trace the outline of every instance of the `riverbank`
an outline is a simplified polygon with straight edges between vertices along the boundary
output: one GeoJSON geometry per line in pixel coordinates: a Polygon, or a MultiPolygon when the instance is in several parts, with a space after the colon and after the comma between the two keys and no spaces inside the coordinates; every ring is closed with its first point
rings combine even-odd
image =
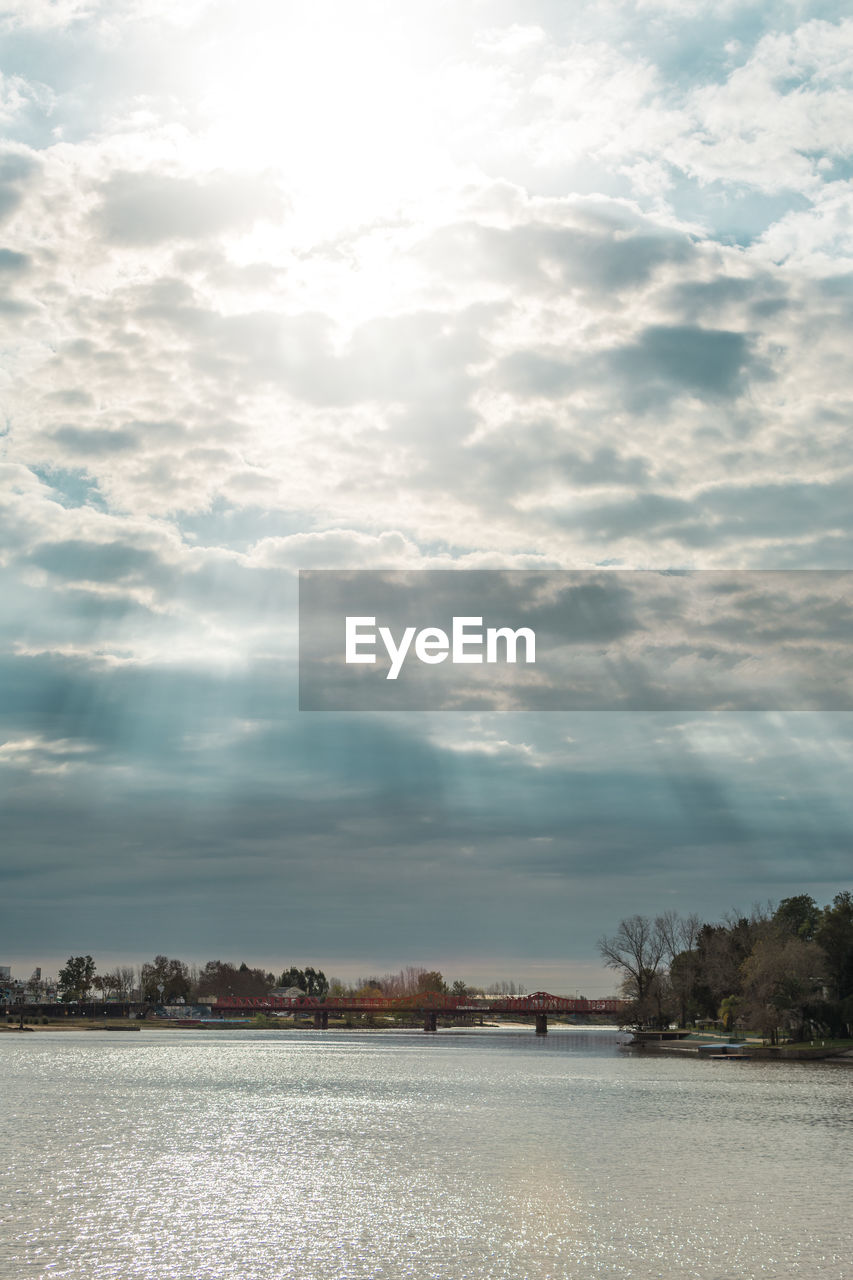
{"type": "MultiPolygon", "coordinates": [[[[814,1043],[770,1046],[760,1040],[747,1040],[738,1043],[742,1055],[754,1060],[769,1061],[833,1061],[853,1065],[853,1046],[849,1042],[824,1044],[814,1043]]],[[[713,1037],[698,1036],[679,1040],[659,1041],[638,1045],[625,1045],[643,1053],[679,1054],[697,1057],[709,1056],[701,1051],[709,1045],[717,1046],[713,1037]]],[[[737,1052],[726,1056],[738,1058],[737,1052]]],[[[720,1041],[719,1048],[727,1042],[720,1041]]]]}
{"type": "Polygon", "coordinates": [[[9,1024],[0,1024],[0,1033],[17,1034],[32,1032],[59,1031],[77,1031],[81,1030],[96,1031],[115,1031],[138,1032],[149,1023],[124,1019],[116,1020],[69,1019],[55,1022],[26,1024],[22,1027],[16,1022],[9,1024]]]}
{"type": "MultiPolygon", "coordinates": [[[[63,1018],[43,1023],[28,1023],[22,1028],[16,1023],[0,1023],[0,1033],[19,1034],[23,1032],[72,1031],[126,1031],[137,1032],[141,1030],[166,1031],[203,1031],[224,1032],[246,1030],[258,1030],[285,1033],[316,1030],[313,1019],[303,1019],[295,1022],[282,1019],[269,1019],[260,1024],[254,1020],[238,1021],[221,1021],[214,1020],[181,1024],[177,1019],[149,1018],[141,1020],[111,1019],[63,1018]]],[[[439,1023],[440,1032],[502,1031],[521,1031],[534,1033],[533,1020],[525,1022],[519,1021],[487,1022],[470,1024],[455,1022],[439,1023]]],[[[330,1019],[327,1030],[360,1032],[385,1032],[397,1030],[423,1031],[422,1020],[413,1020],[407,1023],[395,1022],[350,1023],[330,1019]]],[[[615,1031],[619,1028],[596,1025],[556,1023],[549,1028],[550,1032],[570,1030],[581,1031],[597,1030],[615,1031]]]]}

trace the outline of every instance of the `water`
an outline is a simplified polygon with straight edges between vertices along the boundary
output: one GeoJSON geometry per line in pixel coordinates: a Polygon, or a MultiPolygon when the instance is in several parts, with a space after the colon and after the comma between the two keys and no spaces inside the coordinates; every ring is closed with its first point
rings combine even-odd
{"type": "Polygon", "coordinates": [[[4,1171],[0,1176],[0,1278],[68,1277],[77,1280],[344,1280],[553,1280],[616,1277],[706,1280],[795,1277],[811,1280],[852,1276],[851,1069],[827,1064],[729,1064],[623,1052],[613,1031],[566,1030],[538,1039],[529,1031],[438,1034],[246,1031],[0,1034],[4,1171]]]}

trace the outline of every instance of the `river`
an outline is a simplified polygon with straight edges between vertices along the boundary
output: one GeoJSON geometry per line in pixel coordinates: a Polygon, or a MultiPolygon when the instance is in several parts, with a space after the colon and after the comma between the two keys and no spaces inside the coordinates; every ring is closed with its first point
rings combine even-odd
{"type": "Polygon", "coordinates": [[[1,1036],[3,1166],[0,1190],[0,1278],[63,1277],[69,1280],[404,1280],[585,1280],[589,1278],[740,1280],[778,1277],[847,1280],[853,1275],[853,1069],[833,1064],[724,1063],[624,1051],[615,1031],[558,1028],[541,1038],[529,1030],[418,1032],[144,1031],[137,1033],[51,1032],[1,1036]]]}

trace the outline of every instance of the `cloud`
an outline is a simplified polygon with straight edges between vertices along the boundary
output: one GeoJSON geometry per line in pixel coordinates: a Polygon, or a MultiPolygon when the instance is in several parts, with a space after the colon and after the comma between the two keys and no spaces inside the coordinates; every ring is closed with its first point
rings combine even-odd
{"type": "Polygon", "coordinates": [[[28,255],[19,253],[9,249],[0,249],[0,273],[7,275],[12,275],[25,273],[30,268],[31,262],[28,255]]]}
{"type": "Polygon", "coordinates": [[[273,184],[260,178],[213,173],[200,179],[145,172],[117,172],[101,185],[101,201],[94,216],[106,240],[120,245],[141,246],[173,239],[196,240],[214,236],[224,231],[250,227],[261,218],[279,218],[284,205],[273,184]]]}
{"type": "Polygon", "coordinates": [[[845,124],[850,89],[853,85],[853,22],[846,17],[837,23],[818,19],[803,23],[794,32],[766,33],[757,43],[751,56],[733,70],[724,83],[695,88],[688,99],[688,109],[701,130],[695,129],[675,146],[686,168],[708,180],[740,181],[767,191],[785,187],[812,190],[820,179],[820,162],[831,156],[849,154],[849,137],[845,124]]]}
{"type": "Polygon", "coordinates": [[[751,364],[751,377],[762,376],[762,365],[750,358],[748,338],[742,333],[689,326],[658,326],[643,329],[633,342],[614,348],[598,357],[573,361],[537,352],[516,352],[504,361],[500,374],[510,389],[521,395],[560,398],[577,387],[588,386],[600,378],[606,385],[615,380],[622,387],[627,406],[638,413],[660,407],[679,394],[701,396],[707,401],[736,396],[748,386],[744,375],[751,364]]]}
{"type": "Polygon", "coordinates": [[[744,334],[731,331],[698,328],[693,326],[658,326],[643,329],[635,343],[614,352],[607,361],[615,374],[623,376],[632,388],[639,387],[631,396],[635,407],[642,407],[681,392],[703,396],[710,399],[733,397],[745,388],[745,371],[752,362],[751,376],[755,378],[760,371],[750,359],[748,341],[744,334]]]}
{"type": "Polygon", "coordinates": [[[567,289],[586,291],[599,298],[644,284],[663,265],[686,265],[696,253],[695,245],[685,234],[642,218],[625,205],[574,201],[565,203],[562,217],[574,225],[556,225],[534,220],[506,228],[467,222],[441,228],[419,249],[429,267],[463,278],[478,278],[516,288],[555,292],[567,289]]]}
{"type": "MultiPolygon", "coordinates": [[[[347,923],[360,903],[392,947],[427,946],[430,936],[560,955],[568,921],[587,947],[625,908],[658,910],[661,876],[686,911],[831,883],[849,846],[849,733],[840,721],[617,717],[304,717],[295,712],[295,571],[300,568],[847,567],[853,468],[849,331],[853,313],[849,122],[853,22],[830,6],[643,3],[506,5],[484,17],[476,8],[356,6],[331,35],[319,16],[263,3],[250,24],[236,3],[35,3],[6,5],[0,107],[8,135],[0,162],[3,364],[0,436],[4,776],[14,780],[2,864],[34,893],[19,928],[67,938],[72,918],[117,941],[152,918],[201,947],[252,918],[253,938],[333,941],[312,907],[320,888],[346,947],[363,945],[347,923]],[[199,893],[196,916],[164,902],[164,883],[199,893]]],[[[591,643],[643,643],[645,616],[626,600],[604,621],[587,601],[591,643]]],[[[742,600],[708,640],[713,652],[733,652],[760,612],[742,600]]],[[[780,607],[771,620],[795,647],[814,642],[797,611],[780,607]]],[[[814,604],[816,625],[844,632],[845,616],[814,604]]]]}
{"type": "Polygon", "coordinates": [[[23,190],[27,181],[37,172],[37,163],[32,157],[23,152],[7,152],[0,156],[0,219],[5,218],[18,207],[23,197],[23,190]]]}

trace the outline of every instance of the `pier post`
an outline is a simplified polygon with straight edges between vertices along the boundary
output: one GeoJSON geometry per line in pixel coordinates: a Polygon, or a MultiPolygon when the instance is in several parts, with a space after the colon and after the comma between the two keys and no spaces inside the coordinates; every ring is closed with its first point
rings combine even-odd
{"type": "Polygon", "coordinates": [[[437,1016],[435,1011],[425,1011],[424,1020],[424,1032],[436,1032],[437,1028],[437,1016]]]}
{"type": "Polygon", "coordinates": [[[537,1035],[542,1035],[547,1034],[548,1029],[547,1024],[547,1015],[544,1013],[537,1013],[535,1017],[535,1030],[537,1035]]]}
{"type": "Polygon", "coordinates": [[[328,1011],[317,1011],[314,1015],[314,1028],[318,1030],[324,1030],[328,1029],[328,1011]]]}

